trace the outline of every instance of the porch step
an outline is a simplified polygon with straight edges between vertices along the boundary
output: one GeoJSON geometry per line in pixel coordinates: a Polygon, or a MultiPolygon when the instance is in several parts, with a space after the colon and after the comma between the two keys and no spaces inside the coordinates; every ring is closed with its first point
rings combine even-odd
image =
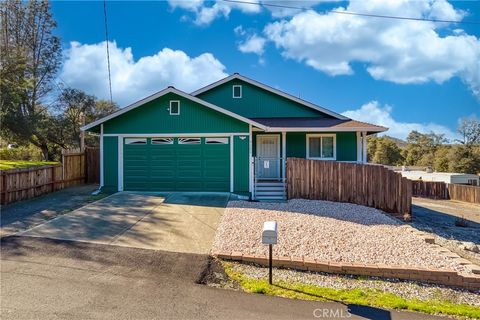
{"type": "Polygon", "coordinates": [[[269,186],[256,186],[255,189],[255,191],[266,191],[264,192],[273,191],[278,191],[285,192],[285,187],[269,186]]]}
{"type": "Polygon", "coordinates": [[[266,186],[285,187],[286,185],[286,183],[282,182],[256,182],[255,186],[266,186]]]}
{"type": "Polygon", "coordinates": [[[286,184],[283,182],[257,182],[254,187],[255,191],[255,199],[261,201],[279,201],[286,200],[286,184]]]}

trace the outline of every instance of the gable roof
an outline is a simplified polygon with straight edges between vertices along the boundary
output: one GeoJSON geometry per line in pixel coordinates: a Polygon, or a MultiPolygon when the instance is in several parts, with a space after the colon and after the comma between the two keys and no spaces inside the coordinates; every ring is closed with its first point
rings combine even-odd
{"type": "Polygon", "coordinates": [[[259,82],[241,75],[239,73],[235,73],[227,77],[195,91],[191,93],[192,96],[196,96],[202,93],[219,86],[234,79],[238,79],[245,82],[290,100],[303,105],[312,109],[322,112],[331,116],[337,119],[348,120],[349,118],[337,113],[307,101],[284,92],[259,82]]]}
{"type": "Polygon", "coordinates": [[[91,123],[80,128],[83,131],[90,129],[107,121],[136,108],[149,102],[153,100],[163,96],[169,93],[173,93],[192,101],[209,108],[227,115],[231,117],[244,122],[255,126],[262,129],[266,129],[266,126],[253,120],[249,119],[237,114],[200,99],[180,90],[173,87],[168,87],[160,91],[125,107],[116,111],[111,114],[106,116],[91,123]]]}

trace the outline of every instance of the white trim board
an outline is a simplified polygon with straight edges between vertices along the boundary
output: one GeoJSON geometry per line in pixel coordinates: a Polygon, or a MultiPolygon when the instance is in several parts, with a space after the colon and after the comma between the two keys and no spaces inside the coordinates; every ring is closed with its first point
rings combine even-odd
{"type": "Polygon", "coordinates": [[[80,128],[83,131],[87,130],[105,122],[127,112],[169,93],[173,93],[209,108],[227,115],[231,117],[236,119],[263,129],[266,129],[266,126],[227,110],[205,101],[200,99],[196,97],[172,87],[169,87],[156,93],[136,102],[113,113],[80,128]]]}
{"type": "Polygon", "coordinates": [[[234,191],[234,141],[235,137],[231,135],[230,140],[230,192],[233,193],[234,191]]]}
{"type": "Polygon", "coordinates": [[[241,99],[242,97],[242,85],[233,85],[232,88],[232,98],[235,99],[241,99]],[[240,94],[239,96],[235,96],[235,88],[239,88],[240,90],[240,94]]]}
{"type": "Polygon", "coordinates": [[[124,137],[122,136],[118,136],[118,191],[120,192],[124,190],[124,179],[123,174],[124,176],[123,164],[124,156],[123,152],[124,144],[124,137]]]}
{"type": "Polygon", "coordinates": [[[245,82],[273,93],[308,107],[315,110],[319,111],[334,117],[338,119],[346,120],[350,119],[342,115],[299,98],[259,82],[241,75],[236,73],[227,77],[195,91],[190,94],[196,96],[204,92],[221,85],[231,80],[238,79],[245,82]]]}
{"type": "Polygon", "coordinates": [[[243,133],[140,133],[126,134],[122,133],[116,134],[104,134],[104,136],[121,136],[127,138],[133,137],[137,138],[141,138],[145,137],[149,138],[174,137],[214,137],[237,136],[247,136],[250,134],[247,132],[243,133]]]}
{"type": "MultiPolygon", "coordinates": [[[[336,134],[307,134],[306,137],[306,159],[319,160],[336,160],[336,153],[337,149],[336,142],[336,134]],[[309,157],[309,138],[314,138],[316,137],[321,137],[319,138],[328,137],[333,137],[333,158],[313,157],[309,157]]],[[[321,144],[321,148],[323,148],[322,146],[321,144]]]]}
{"type": "Polygon", "coordinates": [[[383,132],[389,129],[382,127],[382,129],[375,129],[367,127],[358,127],[340,128],[324,127],[320,128],[316,127],[267,127],[267,129],[261,130],[252,130],[258,132],[356,132],[360,131],[369,132],[383,132]]]}
{"type": "Polygon", "coordinates": [[[101,189],[104,185],[104,141],[103,124],[101,124],[100,129],[100,187],[101,189]]]}

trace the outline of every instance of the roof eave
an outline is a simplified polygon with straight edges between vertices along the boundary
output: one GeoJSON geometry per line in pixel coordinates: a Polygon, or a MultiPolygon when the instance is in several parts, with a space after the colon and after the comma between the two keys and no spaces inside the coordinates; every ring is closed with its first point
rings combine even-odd
{"type": "Polygon", "coordinates": [[[272,132],[283,132],[281,131],[288,132],[364,132],[377,133],[384,132],[388,130],[388,128],[382,127],[378,128],[366,127],[356,127],[346,128],[324,127],[270,127],[265,131],[272,132]]]}

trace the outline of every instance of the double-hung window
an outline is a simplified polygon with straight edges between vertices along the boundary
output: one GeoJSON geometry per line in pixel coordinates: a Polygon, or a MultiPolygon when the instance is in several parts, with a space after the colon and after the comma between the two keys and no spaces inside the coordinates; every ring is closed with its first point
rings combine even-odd
{"type": "Polygon", "coordinates": [[[306,147],[307,151],[307,159],[333,160],[337,159],[336,158],[336,138],[335,134],[308,134],[307,137],[307,143],[306,147]]]}

